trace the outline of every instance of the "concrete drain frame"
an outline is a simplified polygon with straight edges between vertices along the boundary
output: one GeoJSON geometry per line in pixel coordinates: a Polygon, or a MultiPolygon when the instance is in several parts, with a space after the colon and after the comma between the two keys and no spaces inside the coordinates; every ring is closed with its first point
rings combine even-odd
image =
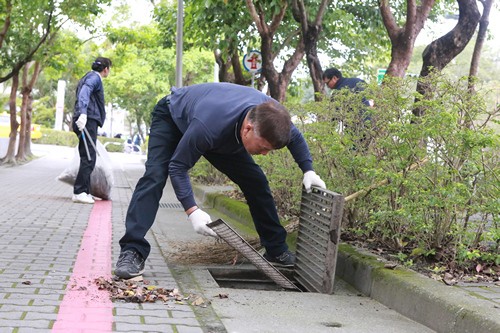
{"type": "Polygon", "coordinates": [[[234,230],[221,219],[208,224],[216,233],[230,245],[237,250],[255,266],[223,267],[207,267],[214,280],[222,287],[237,288],[245,287],[251,289],[273,290],[280,287],[286,290],[315,292],[333,294],[335,272],[340,234],[341,221],[343,213],[344,196],[330,191],[314,187],[310,194],[303,191],[302,195],[297,242],[297,260],[294,269],[278,269],[269,263],[234,230]]]}

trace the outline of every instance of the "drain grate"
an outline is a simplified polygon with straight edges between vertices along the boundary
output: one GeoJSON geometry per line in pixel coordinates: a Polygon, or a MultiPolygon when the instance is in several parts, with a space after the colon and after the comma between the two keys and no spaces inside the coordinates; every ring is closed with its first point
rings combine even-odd
{"type": "Polygon", "coordinates": [[[295,276],[297,281],[306,289],[311,292],[317,292],[333,294],[335,271],[340,233],[340,226],[343,213],[344,198],[342,195],[329,191],[313,187],[311,194],[303,191],[302,196],[297,244],[297,259],[295,267],[295,276]]]}
{"type": "Polygon", "coordinates": [[[265,274],[279,286],[286,289],[299,290],[300,292],[300,289],[288,279],[276,268],[266,260],[244,239],[233,229],[221,219],[219,219],[206,225],[208,226],[217,233],[217,235],[226,241],[230,245],[237,250],[251,262],[256,268],[260,270],[265,274]]]}
{"type": "Polygon", "coordinates": [[[181,204],[179,203],[159,203],[159,208],[174,209],[181,209],[183,208],[181,204]]]}

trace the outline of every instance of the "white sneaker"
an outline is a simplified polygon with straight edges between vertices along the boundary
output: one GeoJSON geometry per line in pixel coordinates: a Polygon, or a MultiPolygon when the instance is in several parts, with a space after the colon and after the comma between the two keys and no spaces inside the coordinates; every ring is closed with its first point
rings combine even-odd
{"type": "Polygon", "coordinates": [[[72,201],[76,203],[93,204],[94,204],[95,201],[93,200],[92,196],[88,195],[88,194],[84,192],[79,194],[74,194],[72,198],[72,201]]]}

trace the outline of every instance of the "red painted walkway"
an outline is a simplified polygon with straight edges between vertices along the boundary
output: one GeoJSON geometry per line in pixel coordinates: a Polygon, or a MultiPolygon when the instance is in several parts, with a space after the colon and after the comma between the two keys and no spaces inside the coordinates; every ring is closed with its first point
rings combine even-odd
{"type": "Polygon", "coordinates": [[[72,275],[66,289],[66,293],[60,307],[52,332],[76,333],[91,332],[112,332],[113,314],[112,315],[113,306],[107,290],[99,290],[94,282],[96,278],[103,277],[107,279],[111,277],[111,246],[112,232],[111,223],[112,201],[96,201],[92,210],[77,258],[72,275]]]}

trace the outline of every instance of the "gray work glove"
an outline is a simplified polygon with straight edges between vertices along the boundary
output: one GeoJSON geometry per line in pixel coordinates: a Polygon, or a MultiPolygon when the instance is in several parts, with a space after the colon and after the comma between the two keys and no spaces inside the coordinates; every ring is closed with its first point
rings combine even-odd
{"type": "Polygon", "coordinates": [[[85,128],[87,120],[87,115],[82,113],[76,121],[77,129],[78,127],[79,131],[83,131],[84,127],[85,128]]]}
{"type": "Polygon", "coordinates": [[[311,188],[313,185],[319,187],[323,189],[327,189],[326,188],[325,182],[313,171],[311,170],[304,173],[303,184],[307,193],[309,193],[313,190],[311,188]]]}
{"type": "Polygon", "coordinates": [[[205,224],[212,222],[212,221],[211,217],[205,212],[202,210],[198,208],[188,216],[188,220],[192,223],[194,230],[199,234],[206,236],[211,236],[216,238],[218,237],[216,233],[205,224]]]}

